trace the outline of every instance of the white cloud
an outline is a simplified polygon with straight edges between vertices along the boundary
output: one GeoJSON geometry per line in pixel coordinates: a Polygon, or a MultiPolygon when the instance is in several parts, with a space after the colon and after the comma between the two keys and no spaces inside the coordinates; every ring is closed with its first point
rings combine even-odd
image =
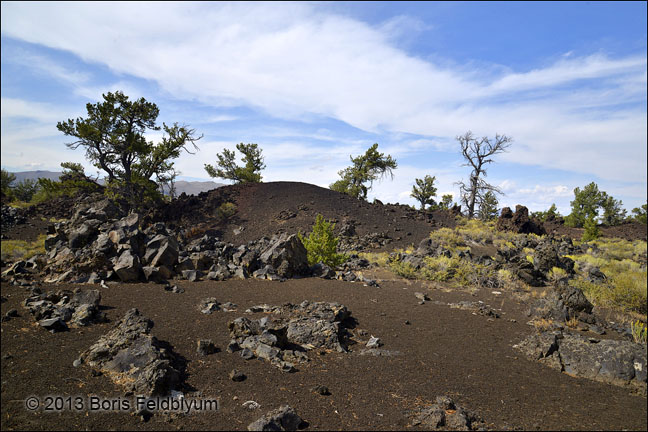
{"type": "MultiPolygon", "coordinates": [[[[221,107],[241,105],[256,107],[276,117],[301,120],[316,116],[332,117],[364,130],[382,133],[409,133],[443,138],[436,140],[416,140],[380,147],[386,153],[402,155],[430,146],[436,150],[451,149],[447,143],[467,129],[484,136],[502,132],[514,138],[514,146],[501,160],[599,176],[604,179],[646,183],[646,53],[619,58],[598,54],[585,56],[572,52],[558,58],[555,63],[529,71],[498,70],[497,74],[438,64],[409,55],[394,44],[398,26],[409,18],[397,17],[378,27],[318,9],[317,5],[297,3],[119,3],[37,3],[3,2],[2,7],[2,35],[74,53],[87,62],[105,64],[114,72],[152,80],[175,98],[221,107]]],[[[289,156],[309,158],[292,143],[267,146],[268,161],[283,163],[289,156]]],[[[344,147],[344,163],[334,155],[323,170],[327,180],[345,165],[348,154],[359,154],[364,144],[358,142],[357,147],[344,147]]],[[[295,169],[268,173],[268,178],[308,178],[308,172],[295,169]]],[[[68,80],[82,82],[77,91],[89,97],[105,91],[88,86],[83,75],[68,80]]],[[[53,67],[51,74],[65,81],[68,70],[53,67]]],[[[396,197],[406,192],[405,185],[398,182],[400,189],[388,192],[396,197]]],[[[117,85],[128,86],[127,79],[117,85]]]]}

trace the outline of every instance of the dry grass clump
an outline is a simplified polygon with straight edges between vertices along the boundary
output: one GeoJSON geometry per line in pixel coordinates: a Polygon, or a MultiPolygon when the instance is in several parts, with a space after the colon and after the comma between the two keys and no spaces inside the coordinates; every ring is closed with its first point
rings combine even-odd
{"type": "Polygon", "coordinates": [[[632,242],[620,239],[601,239],[587,243],[593,246],[584,254],[568,256],[576,262],[575,268],[577,276],[569,281],[570,285],[580,288],[594,305],[626,311],[633,311],[645,315],[647,311],[648,292],[647,281],[648,276],[646,268],[646,242],[639,240],[632,242]],[[588,278],[588,272],[595,267],[599,269],[605,274],[606,279],[602,281],[593,281],[588,278]]]}
{"type": "Polygon", "coordinates": [[[1,240],[1,257],[2,261],[15,261],[21,259],[28,259],[36,255],[46,253],[45,244],[46,235],[44,234],[38,237],[36,241],[30,242],[19,240],[1,240]]]}

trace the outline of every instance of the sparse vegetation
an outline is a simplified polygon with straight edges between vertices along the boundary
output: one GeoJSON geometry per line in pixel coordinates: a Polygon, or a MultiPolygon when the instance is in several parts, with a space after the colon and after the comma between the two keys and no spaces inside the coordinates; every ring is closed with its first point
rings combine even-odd
{"type": "Polygon", "coordinates": [[[44,234],[39,236],[37,240],[32,242],[21,240],[1,240],[1,255],[3,261],[13,261],[21,259],[28,259],[39,254],[45,254],[45,241],[46,235],[44,234]]]}
{"type": "Polygon", "coordinates": [[[646,260],[646,242],[639,240],[632,242],[619,239],[600,239],[589,243],[592,247],[584,254],[569,256],[575,263],[576,277],[570,280],[570,284],[581,289],[593,304],[623,311],[633,311],[646,315],[648,298],[647,279],[648,275],[644,264],[646,260]],[[604,281],[593,281],[588,279],[588,272],[596,266],[606,276],[604,281]]]}
{"type": "Polygon", "coordinates": [[[330,267],[335,268],[344,263],[347,259],[346,255],[337,252],[338,238],[334,236],[333,231],[336,225],[325,220],[321,214],[318,214],[311,233],[306,237],[299,233],[298,235],[307,250],[309,264],[312,265],[321,262],[330,267]]]}
{"type": "Polygon", "coordinates": [[[648,332],[645,324],[637,320],[631,323],[631,329],[633,340],[637,343],[647,344],[647,336],[648,332]]]}

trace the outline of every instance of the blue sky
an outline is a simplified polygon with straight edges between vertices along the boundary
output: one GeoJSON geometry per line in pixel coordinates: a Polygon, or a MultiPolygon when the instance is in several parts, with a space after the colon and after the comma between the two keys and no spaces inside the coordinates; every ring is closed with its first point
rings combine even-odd
{"type": "Polygon", "coordinates": [[[85,115],[85,103],[96,103],[106,91],[122,90],[132,98],[144,97],[160,107],[159,121],[186,123],[204,135],[196,155],[185,154],[175,161],[183,178],[209,180],[203,164],[216,162],[216,154],[241,142],[258,142],[265,156],[264,181],[302,181],[326,187],[338,178],[337,172],[349,165],[349,156],[361,154],[374,142],[399,162],[394,179],[376,183],[368,199],[415,204],[409,195],[415,178],[436,175],[439,195],[452,192],[458,202],[457,180],[466,180],[470,171],[463,163],[455,137],[469,130],[478,136],[508,135],[514,139],[510,152],[498,155],[488,170],[488,180],[506,192],[500,199],[500,206],[527,205],[532,211],[547,209],[553,202],[566,215],[574,189],[593,181],[630,209],[646,202],[647,93],[647,57],[646,2],[466,2],[162,3],[57,3],[3,2],[1,43],[2,167],[13,171],[60,170],[60,161],[81,162],[94,174],[82,151],[65,148],[68,139],[56,130],[56,122],[85,115]]]}

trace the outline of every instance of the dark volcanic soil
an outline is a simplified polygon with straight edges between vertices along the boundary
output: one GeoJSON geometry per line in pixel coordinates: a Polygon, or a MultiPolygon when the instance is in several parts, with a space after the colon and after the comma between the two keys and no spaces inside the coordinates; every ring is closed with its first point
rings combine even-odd
{"type": "Polygon", "coordinates": [[[325,219],[337,222],[338,230],[344,222],[354,222],[358,236],[373,233],[384,233],[392,239],[391,247],[405,247],[411,244],[415,245],[428,236],[431,230],[444,226],[455,227],[455,216],[449,211],[418,212],[405,205],[390,205],[374,204],[353,198],[347,195],[306,183],[290,182],[273,182],[226,186],[195,196],[180,197],[155,217],[184,226],[194,226],[197,237],[209,229],[217,231],[225,241],[235,244],[242,244],[252,240],[282,232],[295,233],[299,232],[306,233],[310,232],[318,214],[322,214],[325,219]],[[236,206],[236,214],[223,224],[218,217],[218,207],[225,202],[233,202],[236,206]]]}
{"type": "MultiPolygon", "coordinates": [[[[339,281],[309,278],[276,282],[249,279],[199,282],[175,281],[186,292],[174,294],[155,284],[110,284],[107,289],[94,285],[42,285],[43,290],[99,289],[109,322],[52,334],[37,326],[21,303],[27,296],[26,288],[2,283],[2,317],[12,308],[21,315],[1,324],[1,430],[189,429],[243,430],[261,415],[284,404],[290,404],[308,424],[307,430],[390,430],[413,429],[406,411],[434,402],[436,396],[448,395],[458,404],[480,415],[489,429],[544,430],[647,430],[646,398],[632,395],[628,389],[568,376],[530,360],[511,347],[536,330],[527,324],[526,308],[510,291],[497,295],[484,288],[473,293],[447,289],[443,285],[399,279],[386,272],[367,274],[379,280],[380,288],[339,281]],[[133,306],[156,323],[151,334],[166,342],[187,361],[186,397],[219,398],[221,410],[183,415],[155,414],[147,423],[132,413],[97,413],[65,411],[61,413],[30,412],[25,407],[26,397],[51,395],[113,398],[132,398],[105,376],[93,376],[88,366],[73,367],[73,361],[100,338],[133,306]],[[245,309],[258,304],[300,303],[304,300],[340,302],[350,309],[359,329],[384,341],[383,349],[401,353],[392,357],[359,356],[362,345],[352,345],[350,354],[309,352],[310,363],[298,366],[298,372],[286,374],[263,360],[244,361],[239,354],[224,351],[230,339],[226,323],[244,315],[245,309]],[[446,304],[481,300],[500,311],[502,318],[490,319],[446,304]],[[201,315],[196,306],[207,297],[238,304],[238,311],[201,315]],[[207,357],[195,352],[198,339],[213,339],[220,351],[207,357]],[[244,382],[232,382],[227,375],[235,368],[248,376],[244,382]],[[332,394],[324,397],[310,390],[317,385],[326,385],[332,394]],[[425,292],[432,300],[419,306],[415,291],[425,292]],[[262,406],[252,412],[241,406],[250,399],[262,406]]],[[[283,182],[225,187],[194,197],[184,197],[171,205],[167,211],[153,216],[194,231],[197,236],[212,228],[227,241],[237,245],[279,232],[309,232],[318,213],[341,224],[354,220],[358,235],[382,231],[394,240],[384,250],[415,244],[439,227],[455,225],[452,212],[416,212],[407,207],[366,203],[311,184],[283,182]],[[220,204],[230,201],[236,204],[237,213],[223,224],[217,213],[220,204]]],[[[40,217],[61,217],[67,206],[57,204],[42,214],[36,209],[26,225],[19,225],[7,233],[10,238],[33,239],[47,227],[40,217]]],[[[618,231],[645,237],[645,229],[621,226],[618,231]]]]}
{"type": "Polygon", "coordinates": [[[473,295],[463,292],[432,289],[423,283],[400,280],[383,281],[379,289],[358,284],[314,279],[279,282],[244,280],[221,282],[177,283],[187,291],[181,294],[166,292],[159,284],[116,284],[101,290],[108,317],[114,322],[133,306],[156,323],[151,334],[168,343],[189,362],[187,384],[205,398],[219,398],[220,411],[172,417],[157,413],[146,423],[130,413],[122,414],[74,413],[50,414],[26,411],[23,400],[31,395],[99,395],[107,399],[127,396],[105,376],[92,376],[88,367],[73,368],[73,360],[113,326],[105,323],[53,335],[34,325],[32,317],[18,304],[26,297],[24,287],[3,286],[3,294],[9,300],[2,304],[2,314],[15,307],[22,315],[2,324],[2,429],[244,429],[263,413],[288,403],[309,423],[308,430],[357,429],[404,429],[410,424],[405,411],[433,401],[437,395],[449,395],[459,404],[480,414],[490,429],[590,430],[647,429],[645,398],[631,395],[626,389],[568,376],[526,359],[511,347],[531,332],[520,305],[508,293],[498,296],[484,290],[473,295]],[[402,353],[393,357],[360,356],[357,344],[349,354],[310,352],[311,363],[299,366],[299,372],[287,374],[261,360],[244,361],[239,355],[225,352],[229,337],[226,323],[242,315],[245,309],[256,304],[299,303],[304,300],[340,302],[347,306],[367,334],[381,337],[385,349],[402,353]],[[430,302],[419,306],[414,291],[425,291],[433,301],[449,302],[482,300],[505,313],[499,319],[489,320],[484,316],[430,302]],[[195,306],[207,296],[238,304],[238,311],[202,315],[195,306]],[[205,357],[196,354],[196,340],[211,338],[222,351],[205,357]],[[233,382],[227,377],[232,368],[244,372],[248,378],[242,382],[233,382]],[[331,396],[321,396],[310,389],[319,384],[329,387],[331,396]],[[240,405],[251,399],[262,405],[258,410],[248,411],[240,405]]]}

